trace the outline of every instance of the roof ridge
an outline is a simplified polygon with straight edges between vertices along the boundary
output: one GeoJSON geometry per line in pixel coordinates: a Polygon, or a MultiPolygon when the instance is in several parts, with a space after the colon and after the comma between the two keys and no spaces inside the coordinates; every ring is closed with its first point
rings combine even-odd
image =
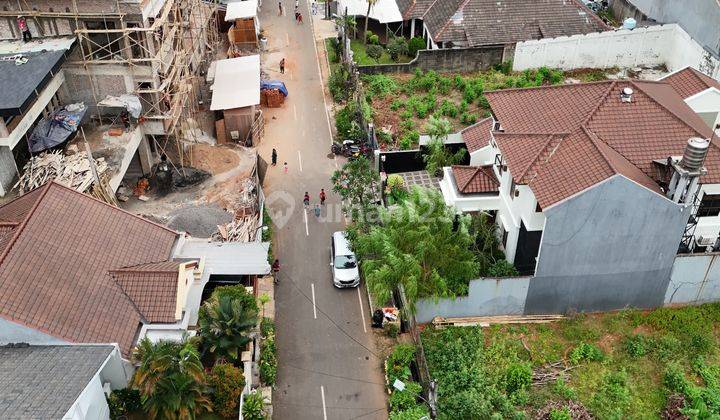
{"type": "MultiPolygon", "coordinates": [[[[688,127],[692,130],[699,135],[699,137],[705,138],[705,136],[701,133],[694,127],[686,122],[684,119],[672,110],[661,103],[655,99],[652,95],[648,93],[639,86],[635,81],[629,80],[629,83],[641,90],[645,95],[667,112],[669,113],[679,121],[688,127]]],[[[677,95],[677,92],[673,89],[671,85],[666,83],[666,85],[672,89],[677,95]]],[[[683,104],[685,104],[684,100],[678,93],[678,97],[680,97],[683,104]]],[[[709,129],[714,132],[713,128],[709,129]]],[[[694,113],[696,111],[691,111],[694,113]]]]}
{"type": "Polygon", "coordinates": [[[460,133],[462,133],[466,131],[476,127],[488,120],[493,118],[494,117],[490,116],[482,119],[473,124],[470,125],[460,130],[460,133]]]}
{"type": "MultiPolygon", "coordinates": [[[[597,140],[595,134],[591,132],[585,127],[581,125],[581,130],[587,135],[591,142],[593,146],[600,154],[603,159],[613,172],[617,174],[621,172],[611,161],[604,151],[601,149],[597,143],[597,141],[601,141],[598,136],[597,140]]],[[[602,142],[609,147],[604,141],[602,142]]],[[[624,157],[621,153],[620,155],[624,158],[624,157]]]]}
{"type": "Polygon", "coordinates": [[[5,248],[0,255],[0,265],[2,263],[11,250],[13,246],[21,234],[28,222],[51,187],[54,181],[49,181],[44,185],[38,188],[42,188],[37,199],[25,216],[25,217],[15,230],[13,231],[13,235],[5,248]]]}
{"type": "Polygon", "coordinates": [[[427,8],[421,17],[421,19],[425,20],[424,18],[435,5],[439,0],[434,0],[432,4],[427,8]]]}
{"type": "Polygon", "coordinates": [[[565,136],[571,133],[569,132],[514,132],[516,131],[510,132],[506,132],[494,131],[492,135],[511,136],[517,136],[515,135],[524,136],[528,136],[532,135],[537,136],[545,136],[552,135],[565,136]]]}
{"type": "Polygon", "coordinates": [[[610,84],[618,81],[612,80],[602,80],[600,81],[587,82],[577,83],[568,83],[551,85],[547,85],[528,87],[524,87],[501,89],[497,89],[483,92],[485,95],[490,94],[502,93],[506,92],[521,91],[536,90],[558,88],[567,88],[582,87],[591,85],[610,84]]]}
{"type": "MultiPolygon", "coordinates": [[[[449,16],[447,20],[442,27],[437,33],[435,36],[435,39],[439,39],[440,37],[445,31],[448,27],[452,21],[453,16],[463,9],[469,2],[471,0],[462,0],[462,1],[457,7],[453,13],[449,16]]],[[[463,31],[465,31],[464,24],[463,26],[463,31]]]]}
{"type": "Polygon", "coordinates": [[[130,303],[133,308],[139,316],[143,323],[150,323],[133,298],[129,295],[125,289],[109,270],[105,275],[109,276],[114,284],[120,291],[130,303]]]}
{"type": "MultiPolygon", "coordinates": [[[[547,134],[548,139],[535,155],[522,173],[517,175],[517,179],[519,180],[523,179],[530,169],[535,166],[538,162],[538,160],[542,153],[546,151],[548,147],[554,138],[554,134],[547,134]]],[[[552,153],[547,159],[552,156],[552,153]]]]}
{"type": "Polygon", "coordinates": [[[111,205],[90,195],[84,193],[68,187],[54,181],[50,181],[47,183],[52,183],[58,186],[74,193],[83,197],[88,198],[92,200],[102,204],[116,211],[118,211],[137,219],[139,219],[145,222],[155,226],[163,229],[176,235],[179,235],[179,232],[173,230],[167,227],[138,215],[134,214],[119,207],[111,205]]]}
{"type": "Polygon", "coordinates": [[[599,109],[606,101],[610,94],[617,84],[617,81],[612,81],[608,89],[598,101],[597,105],[592,109],[579,125],[580,127],[584,127],[595,115],[599,109]]]}
{"type": "MultiPolygon", "coordinates": [[[[146,262],[136,264],[108,270],[108,272],[126,272],[131,271],[128,269],[139,267],[144,265],[157,264],[165,262],[175,262],[171,259],[165,259],[165,260],[146,262]]],[[[161,272],[166,272],[170,271],[156,270],[143,270],[139,272],[155,273],[156,272],[160,273],[161,272]]],[[[181,263],[177,263],[178,267],[181,263]]]]}

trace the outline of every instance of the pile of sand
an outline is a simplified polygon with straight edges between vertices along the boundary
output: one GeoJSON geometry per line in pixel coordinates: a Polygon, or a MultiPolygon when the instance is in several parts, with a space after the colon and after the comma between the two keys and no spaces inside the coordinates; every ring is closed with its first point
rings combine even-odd
{"type": "Polygon", "coordinates": [[[213,175],[224,173],[236,167],[240,163],[240,158],[234,150],[228,147],[218,146],[214,146],[206,144],[193,144],[189,152],[192,167],[206,171],[213,175]]]}

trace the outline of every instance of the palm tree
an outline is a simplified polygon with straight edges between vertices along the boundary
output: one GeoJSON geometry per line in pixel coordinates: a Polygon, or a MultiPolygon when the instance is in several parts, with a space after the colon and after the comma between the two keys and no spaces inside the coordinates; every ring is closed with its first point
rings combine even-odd
{"type": "Polygon", "coordinates": [[[258,319],[258,310],[253,298],[251,306],[245,300],[228,294],[218,294],[203,304],[199,316],[199,333],[205,350],[219,358],[225,358],[233,362],[239,361],[240,352],[251,340],[247,333],[257,325],[258,319]]]}
{"type": "Polygon", "coordinates": [[[370,18],[370,12],[372,7],[376,4],[377,0],[366,0],[368,4],[368,7],[365,19],[363,36],[364,38],[364,45],[367,45],[367,40],[368,22],[370,18]]]}
{"type": "Polygon", "coordinates": [[[198,352],[193,343],[186,340],[179,342],[161,340],[155,344],[145,337],[139,343],[133,355],[134,360],[139,364],[132,381],[132,386],[140,391],[144,408],[152,419],[158,418],[169,419],[194,419],[197,414],[206,411],[211,411],[210,401],[205,394],[205,376],[198,352]]]}

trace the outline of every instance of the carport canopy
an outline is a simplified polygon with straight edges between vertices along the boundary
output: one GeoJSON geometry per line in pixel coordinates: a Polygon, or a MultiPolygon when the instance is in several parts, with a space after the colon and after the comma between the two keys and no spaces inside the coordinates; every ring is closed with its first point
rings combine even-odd
{"type": "Polygon", "coordinates": [[[270,267],[268,260],[269,243],[257,242],[209,242],[205,239],[188,239],[182,245],[176,257],[183,258],[204,258],[205,269],[212,275],[264,275],[270,273],[270,267]]]}

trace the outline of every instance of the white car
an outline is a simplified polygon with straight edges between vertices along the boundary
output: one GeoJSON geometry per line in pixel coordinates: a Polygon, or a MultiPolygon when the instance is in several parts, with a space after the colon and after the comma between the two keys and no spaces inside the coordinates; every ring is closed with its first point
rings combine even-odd
{"type": "Polygon", "coordinates": [[[333,232],[331,243],[331,258],[330,262],[333,278],[333,283],[337,288],[356,287],[360,284],[360,279],[358,267],[358,262],[353,252],[351,251],[349,242],[344,231],[333,232]]]}

